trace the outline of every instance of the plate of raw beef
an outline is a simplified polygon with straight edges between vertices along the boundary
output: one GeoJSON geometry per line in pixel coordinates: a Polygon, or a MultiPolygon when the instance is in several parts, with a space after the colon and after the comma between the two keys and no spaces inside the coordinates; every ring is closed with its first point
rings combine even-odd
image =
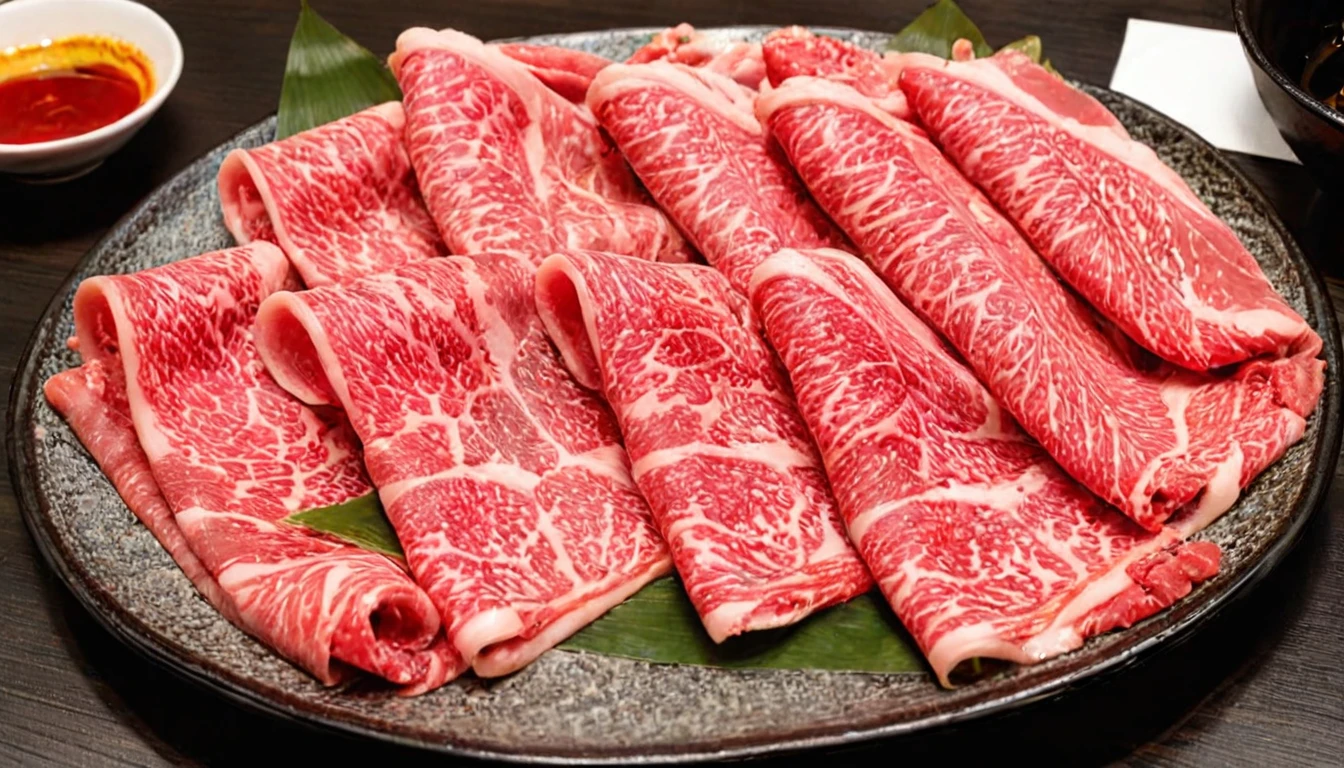
{"type": "Polygon", "coordinates": [[[272,118],[229,140],[152,194],[85,257],[37,326],[13,387],[8,458],[27,522],[44,556],[80,601],[121,640],[183,676],[266,712],[379,739],[459,754],[541,762],[710,759],[849,743],[957,722],[1062,691],[1190,630],[1270,569],[1291,546],[1332,475],[1339,438],[1339,332],[1324,288],[1263,195],[1217,151],[1171,120],[1105,88],[1065,83],[1019,54],[880,57],[885,33],[745,27],[698,31],[686,27],[567,34],[490,45],[453,30],[408,29],[389,63],[406,97],[277,142],[272,118]],[[928,664],[917,672],[729,668],[605,655],[556,646],[654,581],[675,572],[711,641],[784,626],[877,589],[928,664]],[[333,507],[383,509],[400,545],[310,522],[333,507]]]}

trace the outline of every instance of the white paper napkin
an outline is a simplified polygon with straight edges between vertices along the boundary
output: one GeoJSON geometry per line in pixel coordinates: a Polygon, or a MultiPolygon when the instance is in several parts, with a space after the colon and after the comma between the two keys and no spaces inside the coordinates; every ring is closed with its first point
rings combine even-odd
{"type": "Polygon", "coordinates": [[[1299,162],[1277,130],[1259,98],[1250,67],[1236,33],[1129,18],[1125,39],[1110,85],[1111,89],[1131,96],[1176,119],[1219,148],[1288,161],[1299,162]]]}

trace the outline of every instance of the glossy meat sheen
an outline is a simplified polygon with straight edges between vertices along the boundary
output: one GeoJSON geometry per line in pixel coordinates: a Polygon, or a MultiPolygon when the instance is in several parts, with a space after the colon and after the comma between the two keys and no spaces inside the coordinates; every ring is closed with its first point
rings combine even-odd
{"type": "Polygon", "coordinates": [[[1178,521],[1183,530],[1197,529],[1228,508],[1245,485],[1299,439],[1321,391],[1323,362],[1315,359],[1319,346],[1285,360],[1252,362],[1221,378],[1149,365],[1117,335],[1104,333],[1091,311],[1066,290],[1014,229],[919,130],[884,113],[851,87],[810,78],[794,78],[763,99],[758,109],[820,204],[857,244],[899,296],[951,341],[998,399],[1071,475],[1151,531],[1188,503],[1199,502],[1178,521]]]}
{"type": "Polygon", "coordinates": [[[649,64],[611,66],[598,75],[587,99],[590,108],[652,194],[711,264],[727,275],[734,288],[745,295],[752,268],[781,247],[817,247],[842,245],[844,237],[816,206],[778,148],[752,113],[752,94],[729,79],[703,70],[660,61],[649,64]]]}
{"type": "Polygon", "coordinates": [[[816,450],[792,400],[787,379],[744,299],[718,271],[698,265],[662,265],[609,254],[570,252],[549,256],[537,274],[537,307],[549,333],[578,381],[604,394],[614,410],[633,464],[633,475],[671,549],[677,569],[710,637],[717,642],[747,631],[783,626],[869,590],[873,582],[845,535],[816,450]]]}
{"type": "Polygon", "coordinates": [[[123,366],[129,412],[152,473],[188,546],[233,603],[241,626],[329,685],[342,677],[340,661],[421,691],[440,684],[452,674],[438,648],[430,648],[439,631],[439,620],[428,598],[393,560],[282,521],[289,514],[345,501],[370,491],[354,442],[345,425],[330,421],[284,392],[263,370],[250,330],[260,302],[271,292],[296,285],[283,254],[271,244],[259,244],[206,254],[131,275],[93,277],[80,284],[74,304],[79,349],[89,365],[123,366]]]}
{"type": "Polygon", "coordinates": [[[1166,607],[1217,570],[1220,550],[1210,543],[1185,544],[1173,528],[1146,533],[1072,480],[1004,413],[983,386],[859,259],[841,251],[783,251],[765,261],[755,272],[751,296],[791,376],[799,408],[819,446],[849,532],[894,610],[920,645],[944,686],[958,663],[980,656],[1030,664],[1077,647],[1090,635],[1129,624],[1166,607]]]}
{"type": "Polygon", "coordinates": [[[390,102],[256,149],[232,151],[220,167],[218,182],[225,223],[239,244],[262,240],[279,245],[308,286],[328,285],[448,253],[422,200],[401,138],[406,118],[399,102],[390,102]]]}
{"type": "Polygon", "coordinates": [[[418,581],[428,591],[458,652],[480,675],[503,675],[520,668],[669,569],[671,561],[633,482],[614,421],[598,399],[572,381],[547,339],[532,302],[532,267],[520,258],[495,253],[428,261],[338,287],[272,295],[260,313],[257,332],[264,359],[282,385],[308,403],[343,407],[364,445],[365,462],[418,581]]]}
{"type": "Polygon", "coordinates": [[[574,103],[582,103],[593,79],[600,70],[611,64],[610,60],[594,54],[572,49],[523,43],[507,43],[496,46],[504,54],[523,63],[532,74],[561,96],[574,103]]]}
{"type": "Polygon", "coordinates": [[[693,67],[732,79],[740,85],[753,90],[759,89],[764,83],[766,76],[761,44],[742,41],[722,45],[711,42],[708,37],[686,22],[657,32],[649,42],[626,60],[626,64],[640,64],[661,61],[693,67]]]}
{"type": "Polygon", "coordinates": [[[1048,73],[1020,52],[1008,51],[983,60],[954,62],[917,55],[899,56],[900,82],[920,120],[946,154],[1008,214],[1052,267],[1096,308],[1142,346],[1166,360],[1202,372],[1262,355],[1283,356],[1320,348],[1321,341],[1307,323],[1282,300],[1237,237],[1151,149],[1133,140],[1101,104],[1048,73]]]}
{"type": "Polygon", "coordinates": [[[670,222],[648,199],[620,155],[602,137],[590,113],[553,92],[519,62],[469,36],[456,31],[415,28],[402,33],[390,62],[403,90],[408,121],[405,139],[423,192],[443,238],[454,253],[467,255],[489,252],[506,252],[524,256],[536,263],[554,251],[570,247],[609,250],[652,260],[687,261],[692,253],[670,222]]]}

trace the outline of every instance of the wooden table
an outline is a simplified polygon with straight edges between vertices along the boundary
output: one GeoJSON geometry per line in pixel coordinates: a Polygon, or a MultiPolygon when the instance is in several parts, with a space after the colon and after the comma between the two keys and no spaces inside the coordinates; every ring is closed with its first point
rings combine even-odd
{"type": "MultiPolygon", "coordinates": [[[[950,764],[1022,755],[1042,764],[1341,765],[1344,759],[1344,482],[1337,476],[1324,507],[1313,517],[1300,544],[1273,574],[1197,634],[1119,676],[1063,698],[953,731],[878,745],[866,756],[909,764],[950,764]]],[[[0,764],[107,765],[226,764],[294,759],[313,766],[360,760],[442,765],[446,760],[378,748],[277,723],[252,714],[157,669],[112,639],[78,606],[40,560],[22,524],[6,474],[0,498],[0,718],[0,764]]],[[[293,0],[147,0],[178,30],[187,56],[182,80],[164,108],[127,148],[90,177],[56,187],[31,187],[0,181],[0,374],[9,381],[33,324],[68,272],[109,226],[146,194],[200,154],[273,111],[298,3],[293,0]]],[[[325,17],[381,55],[390,49],[398,32],[411,25],[454,26],[484,38],[687,21],[703,26],[744,23],[841,25],[873,29],[899,29],[927,0],[774,1],[516,0],[451,4],[424,0],[315,0],[325,17]]],[[[1107,84],[1130,16],[1231,29],[1229,0],[1101,0],[1063,4],[1036,0],[964,0],[963,6],[994,44],[1039,33],[1053,62],[1069,76],[1107,84]]],[[[1233,159],[1261,185],[1323,272],[1344,276],[1337,228],[1326,228],[1337,210],[1299,166],[1236,155],[1233,159]]],[[[1344,309],[1344,282],[1330,281],[1331,294],[1344,309]]]]}

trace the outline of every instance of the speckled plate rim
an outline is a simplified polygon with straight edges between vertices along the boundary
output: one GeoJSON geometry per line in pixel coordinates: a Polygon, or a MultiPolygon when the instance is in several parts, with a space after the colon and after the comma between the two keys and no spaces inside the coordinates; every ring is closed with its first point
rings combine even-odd
{"type": "MultiPolygon", "coordinates": [[[[1288,260],[1300,277],[1305,300],[1320,320],[1328,375],[1319,410],[1320,430],[1310,461],[1316,470],[1298,495],[1289,526],[1260,557],[1224,587],[1195,604],[1168,609],[1185,614],[1121,651],[1082,667],[953,710],[897,722],[857,717],[845,724],[829,724],[779,739],[746,739],[660,751],[618,747],[599,753],[541,753],[475,745],[469,735],[439,733],[435,741],[376,729],[333,709],[253,686],[248,678],[196,657],[124,609],[110,593],[95,583],[67,547],[57,538],[48,513],[49,503],[26,470],[37,461],[35,443],[27,426],[33,422],[36,353],[58,318],[78,275],[108,244],[131,237],[146,218],[152,219],[158,203],[189,190],[202,167],[218,161],[223,150],[218,147],[206,153],[150,194],[124,217],[82,258],[55,294],[27,342],[10,387],[6,448],[10,475],[23,519],[45,561],[82,605],[112,635],[149,660],[192,682],[253,710],[314,729],[336,731],[396,744],[466,757],[549,764],[678,763],[752,757],[853,744],[961,723],[1006,711],[1089,684],[1120,671],[1159,648],[1169,648],[1183,640],[1267,575],[1297,543],[1304,527],[1320,503],[1334,475],[1341,435],[1341,346],[1338,325],[1326,286],[1260,189],[1225,157],[1218,158],[1223,171],[1247,190],[1255,207],[1264,213],[1286,249],[1288,260]]],[[[662,28],[648,27],[566,33],[509,40],[580,38],[603,34],[648,35],[662,28]]],[[[1152,108],[1142,105],[1151,116],[1190,141],[1212,150],[1201,137],[1152,108]]],[[[271,117],[236,134],[224,147],[275,119],[271,117]]],[[[815,27],[818,32],[875,34],[852,29],[815,27]]],[[[770,27],[741,26],[744,31],[770,27]]]]}

